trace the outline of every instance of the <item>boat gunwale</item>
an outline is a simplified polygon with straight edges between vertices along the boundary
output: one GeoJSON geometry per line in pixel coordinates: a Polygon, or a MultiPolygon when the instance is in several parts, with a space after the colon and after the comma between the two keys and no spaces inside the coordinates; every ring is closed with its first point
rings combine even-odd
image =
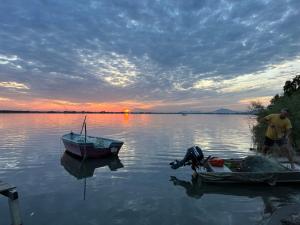
{"type": "MultiPolygon", "coordinates": [[[[282,171],[274,172],[270,171],[262,172],[250,172],[244,171],[246,172],[241,171],[241,172],[236,171],[224,172],[212,172],[214,171],[207,172],[197,171],[197,174],[202,175],[200,174],[206,175],[204,174],[211,175],[231,175],[229,174],[236,175],[238,174],[243,175],[265,175],[273,175],[278,174],[276,175],[293,174],[300,174],[300,170],[293,170],[282,165],[282,163],[288,163],[288,161],[286,160],[284,161],[277,161],[282,167],[287,169],[286,171],[282,171]]],[[[241,162],[244,158],[226,158],[224,159],[225,163],[229,161],[241,162]]],[[[300,167],[300,163],[298,162],[293,162],[296,164],[300,167]]]]}
{"type": "Polygon", "coordinates": [[[272,172],[234,172],[236,171],[228,172],[197,172],[197,174],[207,174],[212,175],[216,174],[225,175],[234,174],[232,175],[241,174],[246,174],[244,175],[251,174],[264,174],[268,175],[275,174],[288,174],[286,173],[292,174],[290,173],[295,174],[300,174],[300,171],[295,171],[292,170],[288,171],[272,172]]]}
{"type": "MultiPolygon", "coordinates": [[[[98,137],[88,135],[85,137],[100,139],[110,141],[113,143],[124,144],[124,142],[122,141],[120,141],[108,138],[98,137]]],[[[72,133],[69,133],[64,135],[61,138],[64,140],[79,144],[94,144],[94,142],[92,142],[88,141],[84,143],[80,143],[76,141],[69,138],[67,138],[65,137],[69,135],[72,133]]],[[[83,136],[84,138],[84,135],[76,134],[78,133],[73,133],[73,135],[78,136],[83,136]]]]}

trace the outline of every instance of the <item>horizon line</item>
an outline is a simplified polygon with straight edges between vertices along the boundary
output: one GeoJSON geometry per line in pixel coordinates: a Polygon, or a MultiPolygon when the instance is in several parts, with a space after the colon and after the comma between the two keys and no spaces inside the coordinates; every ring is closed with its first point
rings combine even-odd
{"type": "Polygon", "coordinates": [[[253,114],[249,111],[237,111],[229,110],[232,112],[217,112],[217,110],[204,112],[198,111],[192,111],[186,112],[188,111],[169,112],[165,112],[147,111],[133,111],[129,112],[117,111],[86,111],[62,110],[64,111],[56,110],[0,110],[0,113],[43,113],[52,114],[50,113],[57,114],[253,114]]]}

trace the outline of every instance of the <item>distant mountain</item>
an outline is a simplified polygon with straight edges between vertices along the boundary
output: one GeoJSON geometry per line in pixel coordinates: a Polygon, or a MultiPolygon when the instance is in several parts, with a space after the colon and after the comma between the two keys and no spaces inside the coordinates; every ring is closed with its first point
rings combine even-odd
{"type": "Polygon", "coordinates": [[[216,110],[211,112],[211,113],[222,114],[236,114],[241,112],[234,111],[229,109],[221,108],[216,110]]]}

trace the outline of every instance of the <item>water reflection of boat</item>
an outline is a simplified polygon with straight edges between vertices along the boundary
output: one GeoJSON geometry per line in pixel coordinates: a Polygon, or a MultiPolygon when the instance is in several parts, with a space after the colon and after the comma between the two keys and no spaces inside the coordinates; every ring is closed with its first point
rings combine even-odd
{"type": "Polygon", "coordinates": [[[108,157],[101,159],[90,159],[82,160],[75,157],[70,154],[66,151],[63,155],[61,159],[61,164],[65,169],[70,174],[78,179],[86,178],[88,177],[92,177],[96,168],[98,168],[108,166],[111,171],[115,171],[116,170],[123,167],[123,165],[120,160],[118,156],[114,156],[108,157]]]}
{"type": "Polygon", "coordinates": [[[170,181],[176,186],[184,188],[186,195],[192,198],[199,199],[206,195],[215,194],[229,196],[236,196],[252,198],[261,198],[264,205],[264,209],[263,214],[268,215],[266,219],[269,220],[268,225],[282,224],[278,223],[281,219],[285,218],[294,212],[299,212],[300,207],[299,202],[297,195],[299,196],[300,192],[297,185],[281,186],[272,187],[268,186],[260,185],[251,185],[251,186],[244,184],[215,184],[203,183],[200,177],[193,178],[189,181],[179,179],[172,175],[170,181]]]}
{"type": "Polygon", "coordinates": [[[216,194],[238,196],[244,196],[252,198],[262,196],[267,197],[271,197],[286,198],[295,194],[300,194],[298,190],[299,185],[289,186],[278,186],[274,187],[261,185],[251,185],[251,186],[244,184],[230,184],[226,183],[222,184],[217,184],[203,183],[200,177],[193,178],[189,181],[177,179],[175,176],[171,176],[170,182],[171,180],[175,186],[179,186],[184,188],[188,197],[199,198],[206,194],[216,194]],[[288,188],[289,192],[286,192],[288,188]]]}

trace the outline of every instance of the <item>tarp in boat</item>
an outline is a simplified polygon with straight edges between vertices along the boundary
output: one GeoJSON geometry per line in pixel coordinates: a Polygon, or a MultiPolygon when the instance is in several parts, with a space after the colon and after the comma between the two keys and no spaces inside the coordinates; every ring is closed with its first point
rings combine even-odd
{"type": "Polygon", "coordinates": [[[247,156],[243,161],[241,167],[242,165],[241,170],[243,172],[281,172],[288,171],[288,169],[273,159],[261,156],[247,156]]]}

